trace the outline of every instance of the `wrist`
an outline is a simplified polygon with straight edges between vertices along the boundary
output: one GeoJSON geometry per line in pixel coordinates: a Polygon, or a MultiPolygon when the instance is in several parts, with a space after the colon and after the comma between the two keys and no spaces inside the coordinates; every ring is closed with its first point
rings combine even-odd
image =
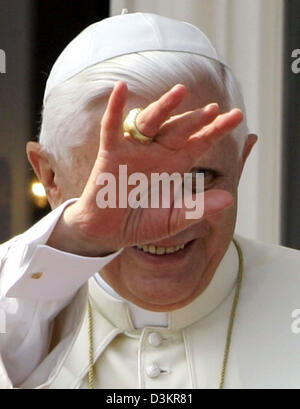
{"type": "Polygon", "coordinates": [[[85,227],[84,216],[83,218],[77,210],[77,202],[69,205],[65,209],[52,232],[46,244],[52,247],[65,252],[87,257],[102,257],[120,250],[111,243],[104,237],[96,238],[89,235],[85,227]]]}

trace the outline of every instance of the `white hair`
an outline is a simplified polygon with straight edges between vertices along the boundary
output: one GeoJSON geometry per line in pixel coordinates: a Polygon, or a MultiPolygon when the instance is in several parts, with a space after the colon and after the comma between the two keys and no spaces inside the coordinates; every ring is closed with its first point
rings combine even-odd
{"type": "MultiPolygon", "coordinates": [[[[217,61],[195,54],[183,52],[148,51],[125,55],[91,66],[53,89],[45,102],[43,109],[41,129],[39,139],[42,149],[51,154],[57,159],[62,159],[70,163],[70,149],[85,143],[96,120],[101,121],[94,106],[93,102],[102,97],[108,96],[111,92],[115,83],[119,80],[125,81],[131,93],[154,100],[178,83],[184,84],[190,90],[201,93],[201,89],[207,85],[216,90],[222,101],[223,109],[240,108],[245,113],[243,98],[238,84],[230,69],[217,61]]],[[[242,150],[248,133],[246,120],[244,116],[244,121],[232,134],[238,144],[239,154],[242,150]]]]}

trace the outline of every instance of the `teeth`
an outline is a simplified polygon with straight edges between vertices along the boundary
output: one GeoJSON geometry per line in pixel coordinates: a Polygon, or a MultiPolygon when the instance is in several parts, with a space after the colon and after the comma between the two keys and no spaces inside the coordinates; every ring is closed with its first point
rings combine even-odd
{"type": "Polygon", "coordinates": [[[153,245],[137,245],[136,247],[139,249],[145,251],[143,252],[159,255],[161,255],[174,253],[185,248],[185,244],[181,244],[183,245],[178,245],[174,247],[157,247],[153,245]]]}
{"type": "Polygon", "coordinates": [[[150,252],[152,254],[156,254],[156,247],[152,245],[148,246],[148,252],[150,252]]]}

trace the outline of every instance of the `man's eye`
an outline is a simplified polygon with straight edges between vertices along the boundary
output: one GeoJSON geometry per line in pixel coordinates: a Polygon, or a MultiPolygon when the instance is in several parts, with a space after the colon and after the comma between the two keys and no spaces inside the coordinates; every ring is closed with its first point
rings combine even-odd
{"type": "Polygon", "coordinates": [[[193,178],[193,191],[196,192],[196,175],[202,173],[204,176],[204,190],[206,190],[212,187],[216,180],[220,175],[219,172],[216,171],[212,169],[200,168],[195,168],[190,172],[192,172],[193,178]]]}

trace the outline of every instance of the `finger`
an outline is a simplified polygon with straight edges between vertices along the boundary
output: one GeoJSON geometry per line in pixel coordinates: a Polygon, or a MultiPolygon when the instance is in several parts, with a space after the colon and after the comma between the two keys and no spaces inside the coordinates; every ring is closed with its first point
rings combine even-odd
{"type": "Polygon", "coordinates": [[[187,142],[185,149],[188,153],[194,157],[197,157],[201,155],[211,147],[214,142],[233,131],[243,120],[243,114],[241,110],[237,109],[234,109],[229,112],[219,115],[212,123],[206,126],[199,132],[191,136],[187,142]]]}
{"type": "MultiPolygon", "coordinates": [[[[190,209],[184,208],[178,209],[178,213],[175,211],[173,217],[170,221],[170,235],[175,234],[189,227],[194,224],[199,223],[199,221],[214,215],[219,215],[227,209],[231,207],[234,203],[234,199],[232,195],[228,192],[224,190],[212,189],[204,193],[204,205],[203,212],[200,212],[200,217],[192,218],[187,218],[187,213],[192,211],[190,209]]],[[[195,212],[195,214],[199,214],[199,212],[195,212]]]]}
{"type": "Polygon", "coordinates": [[[227,191],[218,189],[212,189],[204,192],[204,209],[203,218],[214,215],[219,214],[233,205],[234,199],[231,193],[227,191]]]}
{"type": "Polygon", "coordinates": [[[156,141],[167,148],[171,148],[176,150],[182,148],[186,143],[186,139],[206,125],[212,122],[216,117],[219,113],[219,107],[217,103],[213,103],[208,105],[203,108],[192,111],[187,112],[183,114],[172,117],[164,124],[162,126],[159,131],[159,136],[156,141]]]}
{"type": "Polygon", "coordinates": [[[100,147],[106,149],[107,149],[123,135],[123,116],[124,110],[127,100],[128,91],[126,83],[118,81],[115,85],[113,90],[109,98],[107,106],[101,122],[100,141],[100,147]]]}
{"type": "Polygon", "coordinates": [[[186,94],[186,87],[180,84],[176,84],[171,90],[166,93],[158,100],[154,102],[144,109],[137,117],[136,124],[140,132],[145,135],[150,137],[154,137],[158,132],[162,124],[170,117],[171,113],[183,100],[186,94]]]}

